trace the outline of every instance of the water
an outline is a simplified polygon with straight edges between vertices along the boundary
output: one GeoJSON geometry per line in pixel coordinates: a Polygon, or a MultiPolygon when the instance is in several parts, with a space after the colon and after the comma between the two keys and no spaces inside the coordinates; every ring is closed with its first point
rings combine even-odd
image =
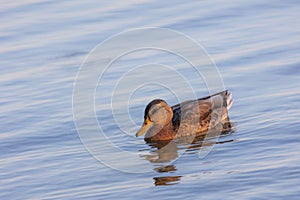
{"type": "MultiPolygon", "coordinates": [[[[300,74],[299,65],[300,46],[299,2],[291,1],[234,1],[192,2],[176,1],[171,4],[158,1],[97,2],[93,1],[32,1],[20,2],[2,1],[0,13],[1,18],[0,33],[1,48],[0,53],[1,74],[0,79],[1,162],[0,169],[0,199],[120,199],[151,199],[155,198],[190,199],[234,199],[259,199],[282,198],[297,199],[300,193],[299,129],[300,74]],[[173,29],[191,37],[203,45],[220,70],[225,86],[233,92],[235,101],[230,114],[232,120],[237,123],[236,132],[221,138],[208,155],[202,159],[198,158],[199,145],[189,150],[173,163],[165,165],[159,163],[158,156],[165,161],[176,158],[186,146],[170,146],[171,150],[165,154],[159,154],[142,140],[122,134],[108,116],[102,115],[100,110],[107,105],[100,103],[109,99],[111,83],[96,92],[96,114],[111,140],[122,148],[140,155],[139,161],[152,170],[146,173],[127,173],[112,169],[96,160],[85,148],[80,139],[75,128],[72,110],[72,94],[74,81],[81,64],[90,50],[100,42],[117,33],[132,28],[153,26],[173,29]]],[[[145,86],[142,90],[133,94],[134,101],[130,102],[129,108],[134,126],[124,126],[134,134],[142,120],[144,106],[148,100],[159,97],[164,98],[171,104],[177,103],[175,97],[162,88],[145,86]]],[[[202,80],[196,79],[182,61],[174,59],[163,53],[154,56],[161,63],[167,65],[175,65],[195,83],[199,84],[197,94],[200,98],[208,93],[202,80]]],[[[120,60],[119,64],[127,67],[150,62],[152,52],[141,52],[120,60]]],[[[112,67],[112,78],[125,72],[126,68],[112,67]]],[[[126,115],[116,108],[121,123],[126,115]]],[[[132,164],[134,170],[140,166],[132,164]]],[[[174,83],[180,90],[180,83],[174,83]]]]}

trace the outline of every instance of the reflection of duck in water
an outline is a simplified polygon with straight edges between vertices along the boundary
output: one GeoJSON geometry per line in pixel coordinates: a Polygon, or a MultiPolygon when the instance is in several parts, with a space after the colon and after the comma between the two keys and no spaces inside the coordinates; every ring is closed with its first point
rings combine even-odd
{"type": "MultiPolygon", "coordinates": [[[[153,177],[153,178],[155,182],[153,183],[157,186],[164,185],[171,185],[178,184],[182,176],[181,176],[167,175],[169,176],[165,176],[153,177]]],[[[165,166],[156,168],[154,169],[159,173],[169,173],[169,172],[173,173],[177,170],[175,166],[173,165],[167,165],[169,166],[165,166]]]]}
{"type": "Polygon", "coordinates": [[[144,122],[142,126],[136,135],[137,137],[146,133],[145,138],[146,142],[156,142],[191,136],[196,137],[200,137],[206,134],[208,130],[214,129],[220,132],[227,132],[231,130],[231,124],[228,116],[228,112],[233,102],[232,95],[228,90],[222,92],[196,100],[185,101],[171,107],[163,100],[157,99],[150,102],[145,109],[144,122]]]}
{"type": "Polygon", "coordinates": [[[189,154],[194,154],[199,152],[200,148],[203,148],[203,145],[207,145],[209,146],[214,144],[231,142],[235,141],[232,139],[228,139],[220,141],[210,143],[209,140],[206,143],[202,140],[195,140],[189,144],[184,143],[183,145],[181,140],[171,141],[161,141],[149,144],[153,149],[151,150],[151,154],[143,156],[146,159],[152,163],[159,163],[163,166],[153,168],[156,172],[166,174],[163,176],[156,175],[158,176],[153,177],[155,186],[161,186],[178,184],[181,180],[182,176],[174,174],[177,170],[175,165],[168,162],[176,159],[180,156],[178,152],[182,150],[189,154]],[[169,165],[164,165],[166,163],[169,165]]]}
{"type": "MultiPolygon", "coordinates": [[[[151,146],[150,154],[145,154],[140,156],[153,163],[168,163],[175,160],[181,156],[184,152],[185,152],[189,154],[201,153],[198,151],[202,151],[204,154],[207,150],[208,152],[214,144],[221,144],[235,141],[234,139],[225,137],[221,141],[217,141],[217,142],[213,139],[203,140],[202,136],[201,138],[195,137],[197,138],[183,138],[188,140],[164,141],[160,141],[153,143],[148,144],[151,146]]],[[[223,136],[227,136],[230,134],[227,134],[223,136]]],[[[227,133],[229,132],[224,132],[227,133]]]]}

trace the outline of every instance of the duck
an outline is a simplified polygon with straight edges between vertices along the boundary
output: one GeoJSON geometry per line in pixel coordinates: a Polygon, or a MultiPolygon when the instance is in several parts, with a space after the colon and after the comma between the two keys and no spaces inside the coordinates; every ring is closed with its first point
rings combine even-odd
{"type": "Polygon", "coordinates": [[[145,134],[144,140],[151,143],[156,142],[173,140],[179,138],[193,136],[191,137],[205,136],[211,129],[221,133],[228,132],[233,128],[233,124],[229,120],[228,112],[233,103],[232,93],[228,90],[227,90],[194,100],[188,100],[170,107],[164,99],[153,99],[146,107],[144,113],[144,121],[141,127],[136,134],[136,138],[145,134]]]}

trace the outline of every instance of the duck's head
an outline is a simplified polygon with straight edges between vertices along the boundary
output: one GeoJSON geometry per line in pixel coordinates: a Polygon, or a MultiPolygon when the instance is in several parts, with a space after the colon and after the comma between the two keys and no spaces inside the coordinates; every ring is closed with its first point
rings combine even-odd
{"type": "Polygon", "coordinates": [[[156,129],[155,131],[156,133],[161,129],[167,124],[170,123],[171,120],[173,116],[173,112],[169,105],[163,100],[159,99],[155,99],[149,103],[145,109],[144,117],[144,121],[142,126],[138,132],[136,133],[136,137],[140,136],[146,133],[150,130],[156,129]]]}

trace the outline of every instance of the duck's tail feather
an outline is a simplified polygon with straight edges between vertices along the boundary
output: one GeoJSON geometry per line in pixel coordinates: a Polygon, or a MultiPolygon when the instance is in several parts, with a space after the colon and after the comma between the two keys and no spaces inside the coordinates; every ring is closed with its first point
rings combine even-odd
{"type": "Polygon", "coordinates": [[[230,91],[226,90],[219,93],[214,94],[208,97],[203,98],[203,99],[207,99],[206,98],[212,102],[213,104],[213,108],[215,108],[226,107],[228,111],[230,109],[233,103],[233,99],[232,94],[230,91]]]}
{"type": "Polygon", "coordinates": [[[234,100],[233,101],[232,93],[230,91],[226,90],[226,95],[227,109],[228,111],[230,109],[232,105],[234,100]]]}

